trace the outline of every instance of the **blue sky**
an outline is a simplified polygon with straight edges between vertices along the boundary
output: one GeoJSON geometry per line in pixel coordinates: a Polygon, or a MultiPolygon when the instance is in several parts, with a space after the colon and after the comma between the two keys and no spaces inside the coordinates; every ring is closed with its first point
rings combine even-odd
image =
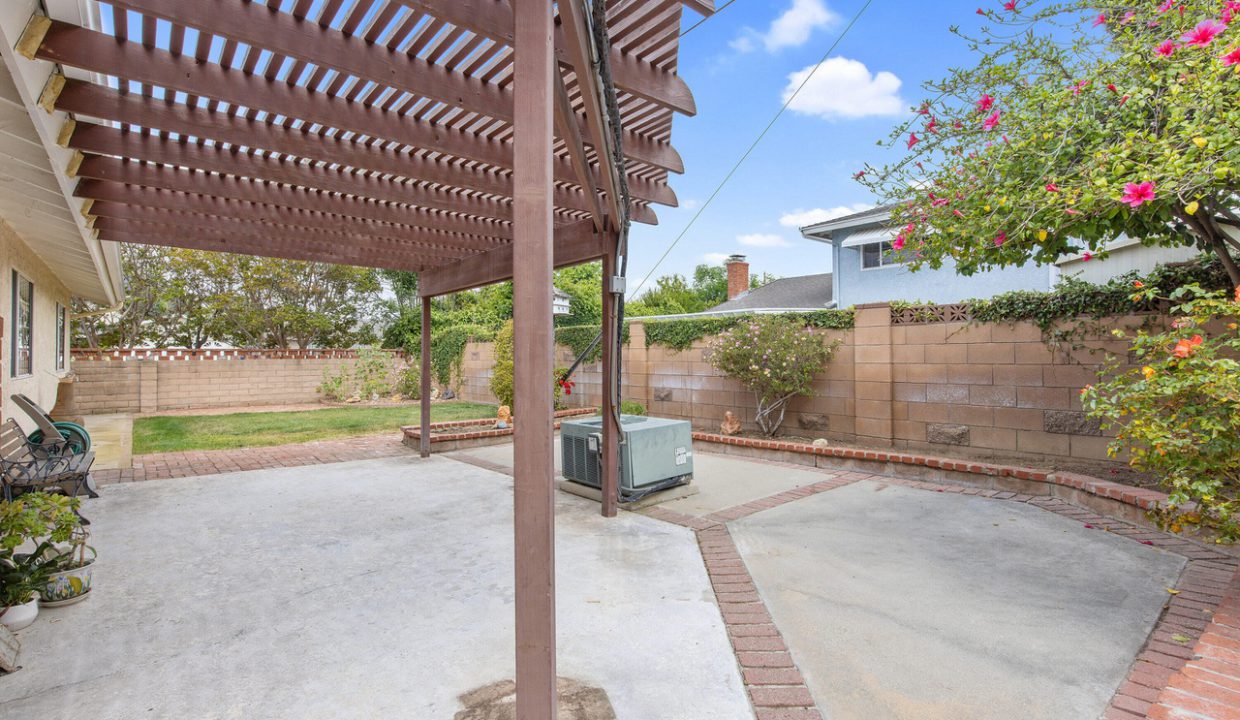
{"type": "MultiPolygon", "coordinates": [[[[962,41],[949,33],[949,25],[976,28],[978,0],[875,0],[820,71],[654,275],[691,273],[694,265],[736,252],[748,255],[752,272],[789,276],[830,271],[828,247],[802,239],[793,223],[823,214],[788,217],[794,214],[872,204],[874,198],[850,176],[866,162],[881,163],[890,152],[875,146],[920,98],[922,81],[944,77],[949,67],[967,64],[972,57],[962,41]]],[[[629,288],[634,289],[783,102],[790,75],[814,66],[865,0],[739,0],[682,39],[680,72],[695,93],[698,116],[677,119],[672,140],[684,158],[687,173],[671,178],[682,207],[658,209],[660,226],[635,225],[630,241],[629,288]]],[[[685,28],[701,18],[686,10],[685,28]]]]}

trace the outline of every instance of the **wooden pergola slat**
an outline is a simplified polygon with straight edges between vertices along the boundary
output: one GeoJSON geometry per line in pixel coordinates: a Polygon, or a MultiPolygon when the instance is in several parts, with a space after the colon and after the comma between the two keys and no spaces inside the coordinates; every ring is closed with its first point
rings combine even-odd
{"type": "MultiPolygon", "coordinates": [[[[514,246],[509,243],[484,253],[475,255],[450,265],[425,271],[419,281],[419,293],[427,297],[436,297],[469,289],[513,279],[514,246]]],[[[606,246],[603,237],[594,230],[592,221],[587,220],[555,227],[555,243],[553,263],[555,268],[567,267],[597,260],[603,257],[606,246]]]]}
{"type": "MultiPolygon", "coordinates": [[[[467,134],[447,131],[430,123],[287,83],[270,81],[151,47],[118,42],[111,36],[63,22],[53,22],[38,49],[35,57],[76,68],[184,92],[250,108],[429,149],[501,167],[512,167],[512,150],[507,143],[482,142],[467,134]]],[[[633,160],[678,173],[683,171],[683,161],[671,145],[638,137],[624,149],[633,160]]]]}
{"type": "MultiPolygon", "coordinates": [[[[458,162],[428,158],[388,147],[321,135],[205,109],[114,90],[69,78],[56,100],[56,109],[113,122],[125,122],[180,135],[212,139],[238,146],[247,146],[324,162],[335,162],[357,169],[391,174],[415,180],[510,198],[513,192],[511,175],[502,171],[463,166],[458,162]]],[[[675,194],[668,186],[629,175],[630,194],[634,199],[670,206],[678,205],[675,194]]],[[[585,211],[591,208],[580,190],[556,187],[556,207],[585,211]]],[[[557,160],[556,180],[572,182],[577,179],[569,164],[557,160]]],[[[638,222],[653,224],[657,219],[646,209],[633,218],[638,222]]]]}

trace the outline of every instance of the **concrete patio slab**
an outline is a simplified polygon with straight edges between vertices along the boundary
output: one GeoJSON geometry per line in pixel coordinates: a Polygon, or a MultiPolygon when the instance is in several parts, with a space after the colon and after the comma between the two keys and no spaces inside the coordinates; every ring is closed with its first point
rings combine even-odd
{"type": "MultiPolygon", "coordinates": [[[[744,459],[733,456],[703,452],[695,445],[693,487],[697,490],[690,496],[659,503],[659,507],[697,517],[740,505],[788,490],[822,481],[827,475],[822,471],[744,459]]],[[[447,458],[465,456],[510,469],[513,464],[513,447],[511,443],[475,448],[446,454],[447,458]]],[[[555,448],[557,473],[561,469],[560,442],[557,437],[555,448]]]]}
{"type": "Polygon", "coordinates": [[[832,720],[1077,720],[1100,717],[1142,646],[1186,561],[1181,557],[1127,540],[1024,504],[903,488],[868,480],[778,507],[729,524],[742,556],[824,715],[832,720]]]}
{"type": "MultiPolygon", "coordinates": [[[[0,679],[0,718],[60,718],[86,714],[99,720],[149,718],[451,718],[463,709],[459,697],[513,677],[512,478],[447,459],[397,458],[236,473],[106,487],[104,497],[86,504],[100,554],[92,597],[76,606],[46,611],[23,633],[22,671],[0,679]]],[[[602,688],[618,718],[710,719],[753,718],[692,531],[634,514],[604,521],[587,500],[558,494],[559,673],[586,688],[602,688]]]]}

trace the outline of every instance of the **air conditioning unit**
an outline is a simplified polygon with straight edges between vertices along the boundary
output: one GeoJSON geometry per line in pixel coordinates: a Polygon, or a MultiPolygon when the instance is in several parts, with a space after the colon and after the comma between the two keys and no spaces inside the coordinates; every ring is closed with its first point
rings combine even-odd
{"type": "MultiPolygon", "coordinates": [[[[693,458],[690,422],[685,421],[625,415],[621,417],[619,484],[621,502],[627,502],[639,499],[653,492],[689,482],[693,473],[693,458]]],[[[602,417],[565,421],[561,423],[562,474],[568,480],[594,488],[601,488],[601,445],[602,417]]]]}

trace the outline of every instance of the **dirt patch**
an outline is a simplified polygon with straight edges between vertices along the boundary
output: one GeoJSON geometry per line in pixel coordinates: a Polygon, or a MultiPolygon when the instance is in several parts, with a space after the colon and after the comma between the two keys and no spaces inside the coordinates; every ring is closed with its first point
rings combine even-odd
{"type": "MultiPolygon", "coordinates": [[[[559,701],[557,717],[561,720],[616,720],[615,712],[605,691],[600,688],[588,686],[579,681],[561,677],[557,682],[559,701]]],[[[466,708],[454,714],[454,720],[516,720],[516,683],[510,680],[505,680],[470,691],[460,696],[461,704],[466,708]]]]}

